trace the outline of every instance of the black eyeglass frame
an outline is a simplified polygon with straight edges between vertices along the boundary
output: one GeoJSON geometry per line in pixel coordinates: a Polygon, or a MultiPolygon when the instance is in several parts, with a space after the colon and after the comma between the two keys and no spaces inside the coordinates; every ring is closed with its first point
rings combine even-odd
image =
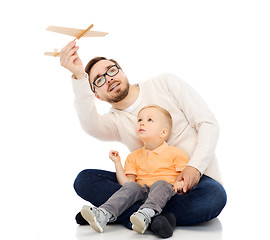
{"type": "Polygon", "coordinates": [[[116,64],[114,65],[113,65],[109,68],[108,68],[106,72],[98,77],[98,78],[93,81],[92,86],[92,91],[95,92],[95,87],[93,86],[95,86],[99,88],[103,86],[107,81],[106,76],[107,75],[110,77],[112,77],[118,74],[120,69],[122,69],[116,64]],[[103,84],[99,86],[97,86],[95,83],[99,78],[103,77],[105,78],[105,80],[103,84]],[[116,67],[118,71],[114,74],[113,75],[109,75],[108,73],[111,68],[114,68],[112,67],[116,67]]]}

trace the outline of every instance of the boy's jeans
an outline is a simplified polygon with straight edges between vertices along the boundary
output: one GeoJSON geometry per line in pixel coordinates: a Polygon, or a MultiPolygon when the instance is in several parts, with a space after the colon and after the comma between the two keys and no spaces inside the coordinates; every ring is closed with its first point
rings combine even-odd
{"type": "MultiPolygon", "coordinates": [[[[210,220],[218,216],[226,204],[227,197],[224,188],[218,182],[207,176],[203,175],[201,178],[199,183],[188,192],[182,195],[178,194],[174,195],[167,203],[163,210],[175,214],[177,226],[185,226],[199,224],[210,220]]],[[[74,185],[75,190],[79,196],[97,206],[101,206],[103,204],[117,191],[122,187],[117,181],[115,172],[110,172],[102,170],[90,169],[81,171],[75,180],[74,185]]],[[[144,201],[138,201],[126,210],[118,217],[117,221],[131,230],[130,216],[139,209],[143,202],[144,201]]]]}
{"type": "Polygon", "coordinates": [[[139,202],[144,202],[140,207],[140,209],[147,208],[153,209],[156,214],[160,214],[168,201],[176,194],[171,184],[162,180],[157,181],[149,187],[146,185],[143,187],[139,184],[135,182],[127,182],[117,191],[103,204],[100,207],[110,212],[113,216],[113,220],[116,220],[124,211],[130,207],[136,202],[141,201],[139,202]]]}

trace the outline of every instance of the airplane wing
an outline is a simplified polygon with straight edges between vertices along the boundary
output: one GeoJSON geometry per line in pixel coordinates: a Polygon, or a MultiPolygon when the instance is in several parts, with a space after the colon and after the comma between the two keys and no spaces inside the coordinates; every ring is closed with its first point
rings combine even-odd
{"type": "Polygon", "coordinates": [[[44,55],[57,57],[58,55],[59,57],[61,52],[58,52],[58,49],[54,49],[54,52],[45,52],[44,55]]]}
{"type": "Polygon", "coordinates": [[[43,54],[47,56],[51,56],[55,57],[60,56],[60,51],[59,53],[51,52],[46,52],[43,54]]]}
{"type": "MultiPolygon", "coordinates": [[[[68,28],[55,26],[49,26],[46,30],[63,34],[75,37],[79,36],[85,29],[68,28]]],[[[102,37],[107,35],[109,33],[103,32],[93,31],[89,31],[82,37],[102,37]]]]}

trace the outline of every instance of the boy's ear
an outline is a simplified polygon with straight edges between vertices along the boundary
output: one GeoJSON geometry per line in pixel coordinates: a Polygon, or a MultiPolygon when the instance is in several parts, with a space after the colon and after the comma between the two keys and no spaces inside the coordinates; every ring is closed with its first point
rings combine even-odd
{"type": "Polygon", "coordinates": [[[163,128],[161,131],[160,136],[162,138],[166,138],[168,134],[168,129],[167,128],[163,128]]]}
{"type": "Polygon", "coordinates": [[[95,97],[100,100],[103,101],[105,101],[100,97],[99,96],[95,91],[95,97]]]}

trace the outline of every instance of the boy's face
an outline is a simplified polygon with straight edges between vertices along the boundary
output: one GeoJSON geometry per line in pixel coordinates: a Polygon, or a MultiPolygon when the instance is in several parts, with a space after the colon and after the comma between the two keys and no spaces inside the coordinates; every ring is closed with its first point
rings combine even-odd
{"type": "Polygon", "coordinates": [[[138,137],[143,141],[148,140],[148,141],[155,140],[159,139],[163,137],[167,137],[164,135],[169,133],[166,127],[167,126],[166,122],[166,118],[162,112],[161,112],[157,109],[153,107],[151,107],[143,110],[139,113],[137,123],[136,132],[138,137]]]}

